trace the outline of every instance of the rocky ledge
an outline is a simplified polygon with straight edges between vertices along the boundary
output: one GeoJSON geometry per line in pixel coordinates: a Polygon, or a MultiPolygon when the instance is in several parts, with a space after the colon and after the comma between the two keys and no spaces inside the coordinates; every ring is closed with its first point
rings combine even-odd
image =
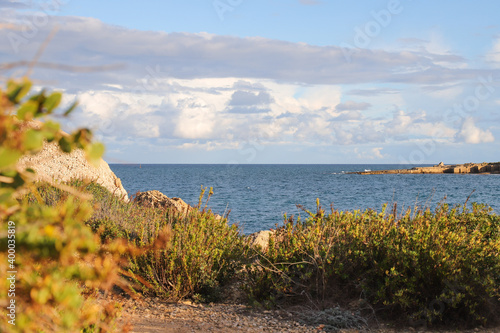
{"type": "Polygon", "coordinates": [[[85,156],[85,152],[80,149],[75,149],[69,154],[62,152],[56,144],[52,143],[46,143],[41,151],[34,155],[28,155],[21,158],[18,162],[18,168],[22,169],[31,168],[35,170],[37,175],[36,179],[44,181],[50,181],[67,182],[76,179],[87,179],[95,181],[123,200],[128,202],[128,196],[127,192],[123,187],[121,181],[112,171],[107,163],[102,158],[97,168],[88,162],[85,156]]]}
{"type": "Polygon", "coordinates": [[[446,165],[442,162],[437,165],[430,167],[416,167],[409,169],[380,170],[373,171],[351,172],[349,174],[371,175],[384,174],[442,174],[446,173],[451,174],[500,174],[500,162],[492,163],[471,163],[451,165],[446,165]]]}

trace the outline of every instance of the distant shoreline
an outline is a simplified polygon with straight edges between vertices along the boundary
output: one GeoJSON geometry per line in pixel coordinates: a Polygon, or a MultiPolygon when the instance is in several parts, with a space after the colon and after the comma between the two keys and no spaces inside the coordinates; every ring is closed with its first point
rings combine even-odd
{"type": "Polygon", "coordinates": [[[429,167],[416,167],[409,169],[378,170],[373,171],[369,170],[354,172],[350,172],[347,174],[373,175],[388,174],[500,174],[500,162],[490,163],[470,163],[462,164],[446,165],[442,162],[437,165],[429,167]]]}

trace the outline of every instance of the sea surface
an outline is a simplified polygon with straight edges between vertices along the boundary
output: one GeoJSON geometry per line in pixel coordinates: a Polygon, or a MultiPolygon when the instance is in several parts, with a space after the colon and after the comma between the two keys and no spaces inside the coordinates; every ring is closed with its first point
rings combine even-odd
{"type": "Polygon", "coordinates": [[[443,200],[450,204],[464,204],[470,195],[469,203],[474,202],[486,203],[494,209],[495,213],[500,213],[500,175],[467,174],[407,175],[365,175],[345,174],[352,171],[395,169],[408,168],[407,165],[298,165],[201,165],[197,164],[179,165],[168,164],[164,165],[154,164],[130,165],[110,164],[112,171],[120,178],[125,189],[132,195],[139,191],[157,190],[170,197],[179,197],[191,205],[197,205],[201,186],[213,188],[214,193],[207,206],[220,215],[230,210],[229,223],[238,223],[244,233],[248,234],[282,225],[284,214],[305,217],[306,213],[295,206],[299,204],[311,211],[316,212],[316,197],[324,208],[329,209],[332,204],[335,209],[346,210],[353,210],[370,208],[379,210],[385,202],[391,205],[397,201],[398,207],[418,206],[434,208],[437,203],[443,200]]]}

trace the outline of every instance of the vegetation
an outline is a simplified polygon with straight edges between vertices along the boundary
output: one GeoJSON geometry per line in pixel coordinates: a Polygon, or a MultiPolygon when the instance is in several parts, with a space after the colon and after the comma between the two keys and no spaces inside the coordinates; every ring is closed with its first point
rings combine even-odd
{"type": "Polygon", "coordinates": [[[500,218],[484,205],[453,207],[441,203],[435,210],[407,210],[399,215],[395,206],[390,212],[385,205],[381,211],[325,212],[320,206],[304,220],[285,217],[285,223],[273,232],[265,250],[252,246],[235,226],[228,226],[226,218],[215,215],[202,204],[205,192],[201,193],[198,206],[184,215],[169,209],[147,208],[133,202],[123,202],[98,184],[78,180],[69,184],[33,183],[33,170],[16,170],[16,162],[21,156],[37,152],[45,141],[57,143],[65,152],[82,147],[91,160],[98,160],[103,150],[101,145],[91,143],[91,132],[83,128],[70,135],[61,132],[57,123],[48,121],[32,127],[28,121],[51,114],[60,102],[61,94],[43,91],[28,98],[30,82],[11,82],[0,94],[0,269],[7,272],[15,269],[15,297],[9,296],[10,280],[0,279],[0,314],[8,316],[11,299],[15,300],[15,327],[4,321],[0,322],[2,331],[89,331],[102,332],[114,329],[113,320],[119,314],[115,305],[100,305],[91,297],[94,290],[105,291],[116,285],[128,290],[175,300],[188,297],[198,301],[215,301],[221,298],[223,287],[238,279],[250,302],[270,307],[286,303],[312,303],[324,310],[315,316],[309,315],[302,319],[332,329],[365,326],[367,321],[359,314],[345,313],[338,306],[354,300],[379,317],[409,319],[411,324],[446,323],[459,319],[468,324],[482,324],[496,320],[500,307],[500,218]],[[8,247],[15,244],[15,260],[8,247]]]}
{"type": "MultiPolygon", "coordinates": [[[[82,295],[97,289],[105,291],[115,284],[121,284],[119,276],[121,257],[127,250],[124,242],[116,241],[103,246],[97,237],[84,223],[93,214],[89,198],[73,188],[59,184],[51,184],[68,193],[61,199],[53,201],[51,207],[45,204],[32,184],[33,170],[17,170],[16,163],[21,156],[34,153],[41,149],[45,141],[56,143],[65,153],[77,148],[84,149],[90,161],[98,161],[103,151],[103,145],[91,143],[92,133],[87,129],[80,129],[71,134],[62,133],[58,123],[51,121],[35,123],[30,121],[42,119],[54,112],[62,99],[59,92],[49,93],[42,91],[26,98],[32,85],[28,80],[9,81],[5,90],[0,91],[0,271],[9,273],[9,279],[0,278],[0,312],[3,319],[0,323],[0,330],[14,332],[54,332],[77,331],[84,328],[100,331],[107,331],[113,328],[112,322],[117,313],[115,305],[100,305],[91,298],[86,298],[82,295]],[[31,203],[21,198],[30,190],[37,200],[31,203]]],[[[74,105],[61,113],[68,116],[74,105]]]]}
{"type": "MultiPolygon", "coordinates": [[[[139,283],[141,292],[173,300],[189,297],[199,301],[217,301],[221,296],[221,289],[235,278],[241,282],[249,300],[265,306],[311,302],[325,310],[317,320],[327,320],[324,327],[359,327],[365,321],[357,314],[342,313],[335,305],[356,301],[378,317],[390,319],[407,317],[405,324],[451,323],[458,320],[463,324],[482,324],[495,321],[499,310],[500,287],[500,218],[486,206],[473,203],[470,209],[441,204],[434,210],[408,210],[399,215],[395,208],[389,213],[385,205],[379,213],[373,210],[348,212],[332,211],[328,214],[320,207],[305,220],[288,218],[283,226],[276,229],[269,241],[266,252],[250,246],[235,226],[228,226],[225,219],[217,217],[204,209],[195,209],[185,217],[169,210],[146,209],[132,202],[124,203],[97,184],[80,185],[80,189],[93,194],[95,209],[87,224],[106,241],[121,237],[148,250],[137,256],[129,256],[128,262],[129,276],[139,283]],[[170,229],[171,238],[168,247],[156,248],[149,246],[165,228],[170,229]]],[[[44,184],[38,190],[49,204],[55,197],[58,190],[44,184]]],[[[303,320],[317,318],[311,315],[303,320]]]]}
{"type": "Polygon", "coordinates": [[[400,217],[395,210],[389,215],[385,205],[380,213],[372,210],[348,212],[333,211],[328,215],[318,206],[318,211],[304,221],[289,219],[283,227],[277,229],[270,241],[268,251],[261,256],[259,263],[261,269],[253,270],[249,291],[252,297],[257,300],[302,297],[307,296],[321,301],[357,295],[376,307],[378,314],[396,318],[402,315],[408,316],[413,324],[440,322],[448,323],[457,320],[465,320],[469,323],[484,323],[488,320],[496,320],[500,309],[500,218],[484,205],[472,204],[471,211],[465,207],[450,208],[447,204],[440,204],[434,212],[427,210],[407,211],[400,217]]]}
{"type": "MultiPolygon", "coordinates": [[[[246,248],[243,238],[240,234],[236,225],[229,226],[226,219],[215,215],[205,209],[194,209],[186,216],[172,215],[172,211],[167,211],[164,221],[154,225],[155,233],[148,233],[141,229],[137,240],[139,244],[150,242],[149,237],[156,238],[156,231],[168,224],[172,229],[172,240],[170,246],[154,253],[150,252],[131,260],[130,271],[134,276],[144,278],[150,286],[145,290],[175,301],[189,296],[200,301],[214,301],[220,299],[221,287],[228,283],[241,267],[244,260],[246,248]]],[[[200,207],[203,194],[202,190],[198,207],[200,207]]]]}
{"type": "MultiPolygon", "coordinates": [[[[229,226],[225,218],[214,215],[211,211],[204,209],[193,209],[186,215],[182,215],[172,209],[146,208],[134,202],[124,202],[100,185],[93,182],[72,181],[69,186],[76,187],[80,192],[92,195],[93,214],[86,220],[86,224],[105,242],[121,238],[145,251],[136,256],[128,256],[127,275],[133,281],[137,282],[138,290],[146,294],[159,296],[172,301],[190,297],[200,301],[212,301],[219,298],[221,287],[230,281],[237,271],[241,268],[247,246],[236,225],[229,226]],[[168,236],[168,246],[151,246],[154,242],[162,244],[158,239],[168,236]]],[[[65,192],[46,183],[38,183],[37,190],[46,205],[52,205],[64,196],[65,192]]],[[[34,195],[28,194],[26,198],[30,203],[35,201],[34,195]]],[[[204,192],[202,191],[198,207],[200,207],[204,192]]]]}

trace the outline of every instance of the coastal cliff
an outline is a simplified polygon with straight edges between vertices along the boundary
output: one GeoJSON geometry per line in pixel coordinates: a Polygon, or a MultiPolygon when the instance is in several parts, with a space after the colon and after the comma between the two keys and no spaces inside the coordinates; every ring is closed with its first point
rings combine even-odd
{"type": "Polygon", "coordinates": [[[35,170],[37,175],[36,178],[40,180],[56,180],[60,182],[66,182],[75,179],[89,179],[95,181],[123,200],[128,202],[128,196],[127,192],[122,185],[120,180],[112,171],[107,163],[102,158],[98,167],[95,167],[87,161],[83,150],[77,149],[68,154],[61,151],[55,143],[45,143],[43,149],[34,155],[28,155],[21,158],[18,163],[18,168],[24,169],[31,168],[35,170]]]}
{"type": "Polygon", "coordinates": [[[430,167],[416,167],[409,169],[380,170],[372,171],[350,172],[349,174],[371,175],[388,174],[446,174],[444,173],[453,174],[500,174],[500,162],[492,163],[471,163],[450,165],[446,165],[442,162],[437,165],[430,167]]]}

